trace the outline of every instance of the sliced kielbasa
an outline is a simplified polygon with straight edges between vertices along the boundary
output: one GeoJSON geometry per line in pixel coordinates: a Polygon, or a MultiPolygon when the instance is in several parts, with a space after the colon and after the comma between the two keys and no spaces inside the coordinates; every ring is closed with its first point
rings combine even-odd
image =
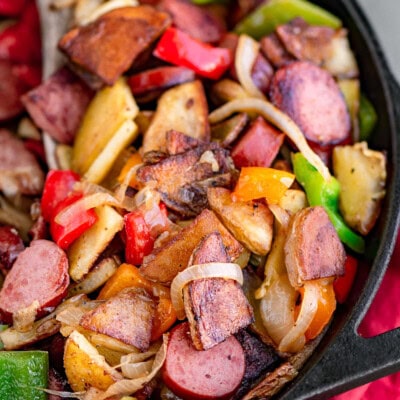
{"type": "Polygon", "coordinates": [[[245,358],[243,349],[235,337],[231,336],[225,341],[221,343],[209,350],[203,351],[199,351],[194,348],[190,335],[188,323],[182,323],[174,328],[171,332],[167,350],[166,360],[163,367],[163,379],[167,386],[177,395],[186,400],[204,399],[217,399],[228,398],[237,388],[240,384],[244,375],[245,367],[245,358]]]}
{"type": "Polygon", "coordinates": [[[275,74],[272,80],[270,90],[271,101],[280,109],[290,116],[299,126],[309,141],[322,145],[337,143],[342,141],[350,135],[351,123],[345,101],[336,82],[328,72],[309,62],[298,61],[280,68],[275,74]]]}
{"type": "Polygon", "coordinates": [[[18,256],[13,266],[5,278],[4,284],[0,292],[0,309],[3,322],[12,323],[12,314],[19,310],[29,307],[36,299],[39,303],[37,317],[44,315],[57,305],[65,297],[69,283],[68,264],[68,260],[66,254],[55,243],[45,240],[36,240],[18,256]]]}

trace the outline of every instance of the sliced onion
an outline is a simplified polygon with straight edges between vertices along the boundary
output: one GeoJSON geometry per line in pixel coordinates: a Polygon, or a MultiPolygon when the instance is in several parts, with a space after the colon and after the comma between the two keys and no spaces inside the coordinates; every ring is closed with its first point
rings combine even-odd
{"type": "Polygon", "coordinates": [[[260,311],[262,320],[268,334],[276,344],[279,344],[286,335],[293,329],[295,321],[294,316],[294,309],[298,295],[295,289],[291,285],[288,279],[287,275],[281,275],[280,277],[272,281],[260,303],[260,311]]]}
{"type": "MultiPolygon", "coordinates": [[[[97,393],[97,396],[91,398],[95,398],[98,400],[103,400],[113,396],[121,396],[133,394],[154,378],[161,368],[165,360],[167,352],[168,336],[163,334],[163,343],[155,356],[151,369],[150,373],[144,377],[133,379],[123,379],[116,382],[111,385],[106,391],[101,393],[97,393]]],[[[85,400],[89,400],[89,397],[85,398],[85,400]]]]}
{"type": "Polygon", "coordinates": [[[127,378],[131,379],[135,379],[144,377],[150,373],[152,368],[153,363],[153,359],[149,361],[145,361],[136,363],[125,363],[121,364],[121,366],[122,374],[127,378]]]}
{"type": "Polygon", "coordinates": [[[261,99],[265,99],[264,95],[257,87],[254,82],[252,78],[252,69],[255,63],[260,47],[259,43],[246,34],[240,35],[235,55],[235,66],[239,82],[249,95],[253,97],[261,99]]]}
{"type": "Polygon", "coordinates": [[[65,227],[76,215],[80,215],[78,210],[87,210],[104,205],[108,205],[116,207],[120,207],[120,203],[111,195],[108,193],[100,192],[85,196],[64,209],[59,213],[55,216],[55,222],[65,227]]]}
{"type": "Polygon", "coordinates": [[[291,352],[297,352],[300,350],[298,341],[304,334],[314,318],[318,308],[319,288],[317,284],[312,282],[306,282],[304,285],[304,294],[301,305],[300,312],[294,326],[281,341],[278,348],[280,351],[291,352]]]}
{"type": "Polygon", "coordinates": [[[258,299],[262,299],[265,295],[270,285],[274,279],[280,279],[280,275],[287,276],[287,272],[285,262],[285,257],[284,248],[286,241],[287,230],[289,221],[289,217],[284,210],[277,206],[269,206],[275,217],[278,223],[275,229],[275,233],[273,242],[265,264],[264,273],[265,278],[260,288],[256,291],[255,296],[258,299]]]}
{"type": "Polygon", "coordinates": [[[241,285],[243,284],[243,276],[242,271],[239,265],[234,263],[222,263],[214,262],[216,263],[199,264],[189,267],[179,273],[174,279],[171,285],[171,300],[178,319],[184,319],[185,315],[182,292],[185,285],[197,279],[214,278],[232,279],[236,281],[241,285]]]}
{"type": "Polygon", "coordinates": [[[63,398],[71,399],[71,398],[83,400],[84,398],[85,392],[72,392],[53,390],[44,388],[36,387],[37,390],[41,390],[47,394],[63,398]]]}
{"type": "Polygon", "coordinates": [[[331,177],[329,170],[318,155],[311,149],[306,140],[304,135],[300,129],[289,116],[281,111],[268,101],[255,98],[249,98],[247,99],[241,99],[233,100],[212,112],[209,116],[209,121],[211,124],[215,124],[225,119],[235,112],[256,112],[261,115],[280,129],[293,141],[299,150],[310,163],[319,171],[327,182],[331,177]]]}

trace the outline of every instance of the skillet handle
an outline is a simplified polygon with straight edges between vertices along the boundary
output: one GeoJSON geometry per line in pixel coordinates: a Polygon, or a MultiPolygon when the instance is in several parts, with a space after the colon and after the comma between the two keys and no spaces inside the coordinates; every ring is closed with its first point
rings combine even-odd
{"type": "MultiPolygon", "coordinates": [[[[328,399],[334,395],[351,389],[390,374],[400,371],[400,327],[372,338],[364,338],[358,335],[357,330],[358,326],[369,306],[371,299],[362,294],[352,313],[349,320],[340,331],[332,342],[319,355],[317,350],[313,356],[313,360],[304,366],[295,382],[287,387],[285,391],[279,396],[279,400],[297,400],[328,399]]],[[[392,76],[388,76],[395,114],[397,130],[400,131],[400,87],[392,76]]],[[[377,258],[381,257],[381,264],[376,266],[382,277],[385,267],[389,262],[389,256],[392,252],[394,244],[390,247],[385,248],[377,258]]],[[[365,288],[364,293],[374,293],[377,289],[380,282],[372,282],[370,287],[365,288]]],[[[398,225],[397,221],[391,221],[389,230],[396,234],[398,225]]]]}

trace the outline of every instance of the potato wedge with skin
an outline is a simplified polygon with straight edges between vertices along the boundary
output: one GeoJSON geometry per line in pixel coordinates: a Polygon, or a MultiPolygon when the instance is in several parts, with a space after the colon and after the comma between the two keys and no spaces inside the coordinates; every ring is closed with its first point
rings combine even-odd
{"type": "Polygon", "coordinates": [[[65,343],[64,354],[64,366],[68,381],[72,389],[77,392],[84,391],[90,386],[96,387],[101,390],[105,390],[113,383],[122,378],[121,374],[111,367],[99,353],[95,348],[82,334],[77,331],[73,331],[65,343]]]}
{"type": "Polygon", "coordinates": [[[191,82],[179,85],[165,92],[159,99],[155,114],[147,130],[144,135],[142,151],[145,153],[151,151],[165,151],[166,147],[166,132],[172,129],[183,133],[194,138],[204,141],[210,141],[210,132],[208,120],[208,107],[202,83],[198,81],[191,82]]]}
{"type": "Polygon", "coordinates": [[[362,142],[349,146],[335,146],[333,153],[333,167],[334,173],[340,184],[341,188],[339,200],[339,206],[344,219],[351,227],[364,235],[368,234],[373,227],[379,214],[382,200],[385,195],[386,171],[386,158],[382,152],[369,150],[366,142],[362,142]]]}
{"type": "Polygon", "coordinates": [[[80,236],[70,247],[67,252],[70,267],[69,274],[74,281],[80,281],[90,270],[100,255],[118,232],[122,230],[124,224],[122,216],[110,206],[100,206],[95,209],[98,216],[98,221],[89,229],[80,236]]]}
{"type": "Polygon", "coordinates": [[[209,188],[207,193],[209,205],[236,239],[240,242],[252,252],[259,255],[266,255],[269,251],[271,247],[273,232],[273,216],[270,210],[265,204],[253,202],[233,202],[231,196],[231,192],[223,188],[209,188]]]}
{"type": "Polygon", "coordinates": [[[96,159],[102,152],[108,143],[113,137],[124,122],[128,120],[133,120],[138,113],[138,108],[129,88],[124,79],[120,78],[112,87],[107,87],[99,91],[90,103],[76,136],[72,152],[71,165],[73,170],[82,175],[87,172],[96,159]]]}

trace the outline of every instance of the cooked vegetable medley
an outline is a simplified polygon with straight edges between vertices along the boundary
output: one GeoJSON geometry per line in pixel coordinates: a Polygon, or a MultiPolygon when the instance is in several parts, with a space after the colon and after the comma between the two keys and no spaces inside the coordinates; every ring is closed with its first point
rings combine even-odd
{"type": "Polygon", "coordinates": [[[155,0],[53,0],[52,9],[71,8],[70,30],[58,39],[58,49],[65,55],[65,64],[40,82],[41,58],[38,15],[34,1],[0,0],[0,124],[0,324],[0,398],[24,400],[65,397],[86,400],[268,398],[293,379],[328,327],[338,304],[345,303],[357,274],[357,264],[365,249],[365,240],[378,220],[386,183],[386,159],[383,149],[370,149],[366,140],[375,127],[377,116],[372,103],[363,94],[358,65],[342,22],[331,13],[306,0],[225,1],[155,0]]]}

